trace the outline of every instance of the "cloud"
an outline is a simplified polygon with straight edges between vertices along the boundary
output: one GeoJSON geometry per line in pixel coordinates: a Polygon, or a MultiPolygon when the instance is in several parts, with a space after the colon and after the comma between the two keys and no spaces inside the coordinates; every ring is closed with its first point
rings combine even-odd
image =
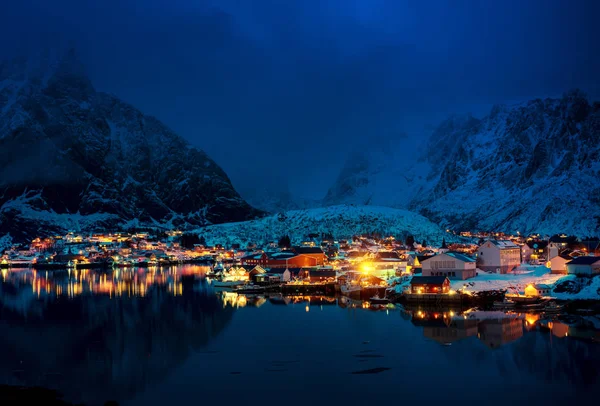
{"type": "Polygon", "coordinates": [[[451,113],[485,114],[492,104],[560,94],[569,88],[580,87],[593,96],[599,95],[600,55],[596,52],[599,30],[594,19],[600,8],[598,2],[546,0],[488,2],[456,1],[407,2],[378,0],[236,0],[162,0],[132,1],[21,0],[0,5],[0,49],[7,53],[62,41],[75,42],[83,56],[96,88],[115,94],[160,119],[215,158],[237,185],[289,183],[291,190],[317,197],[324,194],[352,147],[375,135],[405,133],[414,138],[425,137],[431,126],[451,113]]]}

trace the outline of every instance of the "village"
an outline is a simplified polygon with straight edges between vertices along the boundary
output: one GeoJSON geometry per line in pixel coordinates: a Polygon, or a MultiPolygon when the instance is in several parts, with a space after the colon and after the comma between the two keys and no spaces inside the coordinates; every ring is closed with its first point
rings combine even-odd
{"type": "Polygon", "coordinates": [[[564,235],[549,237],[462,232],[457,234],[448,231],[449,244],[444,240],[437,248],[410,236],[403,241],[390,236],[363,235],[337,240],[328,235],[311,234],[302,240],[292,242],[288,236],[282,236],[263,246],[251,243],[243,247],[239,244],[209,246],[204,238],[178,231],[69,234],[62,236],[36,238],[27,245],[15,245],[1,254],[0,265],[3,269],[33,268],[37,270],[146,268],[169,267],[185,264],[205,264],[206,274],[215,288],[229,289],[239,293],[278,292],[291,295],[338,294],[369,301],[375,305],[401,301],[424,303],[466,303],[483,300],[499,309],[542,306],[545,298],[570,298],[599,299],[594,275],[600,275],[600,242],[596,240],[582,240],[564,235]]]}

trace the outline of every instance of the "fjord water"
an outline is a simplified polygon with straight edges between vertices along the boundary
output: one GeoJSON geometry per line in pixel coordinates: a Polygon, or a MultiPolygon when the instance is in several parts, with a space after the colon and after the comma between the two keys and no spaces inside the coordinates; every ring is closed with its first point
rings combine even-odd
{"type": "Polygon", "coordinates": [[[3,270],[0,285],[0,384],[39,386],[58,389],[69,402],[97,405],[113,399],[124,405],[198,404],[212,402],[259,404],[278,402],[286,404],[329,403],[358,404],[418,401],[424,404],[465,401],[489,404],[556,404],[577,399],[590,400],[600,395],[600,334],[588,320],[576,317],[548,320],[538,315],[507,315],[507,323],[501,314],[486,312],[461,314],[457,311],[389,308],[375,311],[339,298],[283,298],[247,297],[215,291],[203,276],[205,269],[196,265],[163,269],[138,269],[103,272],[79,271],[46,273],[27,270],[3,270]]]}

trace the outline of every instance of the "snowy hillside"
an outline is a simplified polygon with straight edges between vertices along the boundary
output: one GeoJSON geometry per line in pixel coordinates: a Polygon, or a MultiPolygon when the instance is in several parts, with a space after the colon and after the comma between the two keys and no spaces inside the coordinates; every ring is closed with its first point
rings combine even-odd
{"type": "Polygon", "coordinates": [[[432,135],[427,145],[417,149],[397,144],[383,147],[377,142],[350,159],[337,181],[330,189],[325,201],[330,204],[344,203],[373,204],[404,208],[420,213],[443,226],[461,230],[493,230],[513,232],[552,234],[563,232],[583,236],[598,235],[600,231],[600,103],[590,103],[580,91],[572,91],[557,99],[536,100],[513,106],[495,106],[487,117],[480,120],[469,116],[454,116],[442,123],[432,135]]]}
{"type": "Polygon", "coordinates": [[[115,97],[95,90],[73,51],[56,59],[49,55],[34,60],[22,59],[0,63],[0,236],[10,233],[13,238],[21,239],[57,232],[119,227],[126,223],[155,224],[183,227],[255,218],[260,212],[247,204],[239,195],[222,169],[202,151],[191,147],[187,142],[156,119],[146,115],[115,97]]]}
{"type": "Polygon", "coordinates": [[[264,187],[257,187],[257,185],[248,185],[248,187],[240,187],[239,191],[242,197],[252,206],[269,213],[277,213],[283,211],[308,209],[322,206],[320,200],[314,200],[300,197],[292,193],[282,181],[282,185],[271,185],[264,187]]]}
{"type": "Polygon", "coordinates": [[[337,239],[350,238],[354,235],[372,232],[378,232],[384,235],[404,236],[413,235],[417,241],[425,240],[429,243],[440,244],[446,233],[430,221],[420,215],[404,210],[373,206],[360,206],[340,205],[325,208],[291,211],[285,212],[283,216],[274,215],[251,221],[206,226],[195,231],[204,236],[209,244],[224,244],[239,243],[245,246],[248,243],[266,243],[285,235],[289,235],[293,243],[298,243],[312,233],[330,233],[337,239]]]}

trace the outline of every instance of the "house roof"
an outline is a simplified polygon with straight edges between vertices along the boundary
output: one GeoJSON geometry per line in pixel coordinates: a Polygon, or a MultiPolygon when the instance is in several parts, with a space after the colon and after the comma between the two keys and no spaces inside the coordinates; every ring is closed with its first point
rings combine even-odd
{"type": "MultiPolygon", "coordinates": [[[[286,268],[269,268],[268,273],[271,274],[283,274],[286,270],[286,268]]],[[[291,271],[290,272],[291,274],[291,271]]]]}
{"type": "Polygon", "coordinates": [[[400,258],[396,251],[379,251],[376,256],[377,259],[396,260],[400,260],[400,258]]]}
{"type": "Polygon", "coordinates": [[[571,261],[566,264],[569,265],[591,265],[599,261],[600,261],[600,257],[592,256],[581,256],[571,260],[571,261]]]}
{"type": "Polygon", "coordinates": [[[346,253],[346,256],[349,258],[362,257],[366,255],[367,253],[368,252],[358,251],[350,251],[346,253]]]}
{"type": "Polygon", "coordinates": [[[269,253],[268,255],[269,259],[288,259],[296,256],[296,253],[291,251],[280,251],[282,252],[269,253]]]}
{"type": "Polygon", "coordinates": [[[443,284],[447,278],[446,276],[413,276],[410,283],[411,285],[420,284],[443,284]]]}
{"type": "Polygon", "coordinates": [[[520,247],[511,241],[507,240],[488,240],[485,242],[490,242],[496,246],[500,249],[511,249],[518,248],[520,247]]]}
{"type": "Polygon", "coordinates": [[[420,261],[418,262],[422,262],[434,256],[432,255],[416,255],[416,258],[420,261]]]}
{"type": "Polygon", "coordinates": [[[263,253],[252,253],[254,254],[247,255],[241,258],[241,260],[257,260],[262,258],[263,253]]]}
{"type": "Polygon", "coordinates": [[[465,254],[459,252],[451,251],[447,251],[449,252],[445,252],[445,254],[452,257],[464,262],[475,262],[477,261],[473,258],[465,254]]]}

